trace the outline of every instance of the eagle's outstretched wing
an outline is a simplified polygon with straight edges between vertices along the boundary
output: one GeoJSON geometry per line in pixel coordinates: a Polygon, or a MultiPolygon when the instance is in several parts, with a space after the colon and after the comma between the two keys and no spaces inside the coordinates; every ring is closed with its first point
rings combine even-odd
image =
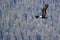
{"type": "Polygon", "coordinates": [[[42,10],[42,18],[47,18],[46,15],[46,11],[49,5],[47,4],[45,4],[42,10]]]}

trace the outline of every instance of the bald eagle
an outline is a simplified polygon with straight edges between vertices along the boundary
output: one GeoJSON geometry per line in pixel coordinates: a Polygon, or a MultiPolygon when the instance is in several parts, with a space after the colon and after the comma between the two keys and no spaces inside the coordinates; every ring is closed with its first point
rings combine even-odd
{"type": "Polygon", "coordinates": [[[42,9],[42,16],[34,16],[37,18],[41,17],[42,18],[46,18],[44,19],[48,18],[46,16],[46,11],[49,5],[47,4],[45,4],[42,9]]]}

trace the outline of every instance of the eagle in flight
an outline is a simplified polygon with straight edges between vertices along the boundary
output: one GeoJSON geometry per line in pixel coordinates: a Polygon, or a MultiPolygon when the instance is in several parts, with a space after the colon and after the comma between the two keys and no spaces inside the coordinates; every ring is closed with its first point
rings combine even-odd
{"type": "Polygon", "coordinates": [[[45,4],[42,9],[42,16],[34,16],[37,18],[41,17],[46,19],[47,18],[46,15],[46,11],[49,5],[47,4],[45,4]]]}

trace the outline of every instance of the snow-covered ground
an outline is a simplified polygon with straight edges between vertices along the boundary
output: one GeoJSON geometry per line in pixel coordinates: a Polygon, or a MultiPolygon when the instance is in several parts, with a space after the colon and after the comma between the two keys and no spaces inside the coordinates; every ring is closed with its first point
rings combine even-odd
{"type": "Polygon", "coordinates": [[[0,40],[60,40],[60,0],[0,0],[0,40]],[[38,19],[34,17],[37,15],[41,16],[41,12],[42,14],[41,9],[43,8],[44,4],[49,4],[49,7],[48,7],[46,16],[49,17],[47,19],[43,19],[39,17],[38,19]]]}

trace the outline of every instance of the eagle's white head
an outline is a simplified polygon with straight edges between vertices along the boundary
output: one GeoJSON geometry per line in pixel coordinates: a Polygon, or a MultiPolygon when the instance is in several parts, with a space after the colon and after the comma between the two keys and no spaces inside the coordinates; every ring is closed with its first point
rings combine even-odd
{"type": "Polygon", "coordinates": [[[38,16],[41,18],[42,18],[42,16],[38,16]]]}

